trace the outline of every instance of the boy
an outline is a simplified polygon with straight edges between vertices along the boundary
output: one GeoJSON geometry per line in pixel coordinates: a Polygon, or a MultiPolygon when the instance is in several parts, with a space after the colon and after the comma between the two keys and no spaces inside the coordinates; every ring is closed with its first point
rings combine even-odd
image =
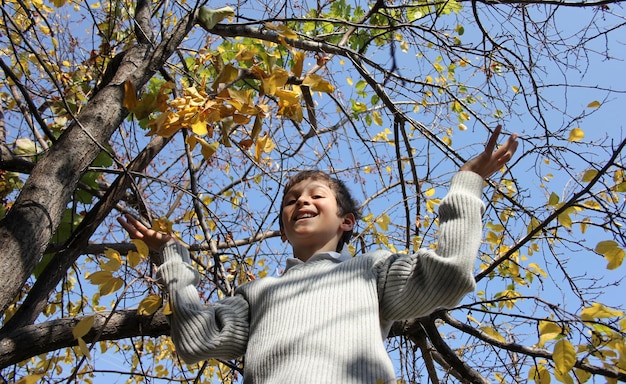
{"type": "Polygon", "coordinates": [[[412,255],[375,251],[356,257],[347,257],[337,252],[349,238],[358,217],[358,207],[342,183],[321,172],[307,171],[297,175],[286,185],[280,211],[280,226],[283,240],[292,244],[294,258],[287,259],[285,273],[279,277],[267,277],[240,286],[233,296],[207,306],[201,303],[197,290],[198,274],[190,265],[189,253],[184,245],[167,235],[150,230],[131,217],[119,221],[132,237],[142,239],[153,249],[160,249],[163,263],[158,269],[169,293],[173,313],[170,319],[172,339],[180,356],[188,363],[215,357],[230,359],[245,355],[244,382],[249,383],[395,383],[394,368],[383,343],[393,322],[427,315],[439,307],[454,307],[475,285],[472,273],[482,231],[481,218],[484,207],[481,197],[484,181],[511,159],[517,147],[516,135],[512,135],[502,147],[495,149],[500,130],[499,126],[490,138],[483,153],[464,164],[452,180],[449,193],[439,207],[440,237],[437,251],[421,250],[412,255]]]}

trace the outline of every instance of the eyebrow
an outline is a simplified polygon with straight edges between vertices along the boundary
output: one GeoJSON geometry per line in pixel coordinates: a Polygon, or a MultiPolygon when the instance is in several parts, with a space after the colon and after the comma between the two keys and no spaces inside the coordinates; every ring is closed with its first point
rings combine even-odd
{"type": "MultiPolygon", "coordinates": [[[[320,182],[317,182],[309,189],[313,192],[318,190],[321,189],[325,191],[328,191],[332,193],[333,191],[331,187],[325,184],[320,182]]],[[[284,202],[287,198],[292,196],[301,194],[303,189],[301,188],[299,189],[294,186],[288,191],[284,194],[283,200],[284,202]]]]}

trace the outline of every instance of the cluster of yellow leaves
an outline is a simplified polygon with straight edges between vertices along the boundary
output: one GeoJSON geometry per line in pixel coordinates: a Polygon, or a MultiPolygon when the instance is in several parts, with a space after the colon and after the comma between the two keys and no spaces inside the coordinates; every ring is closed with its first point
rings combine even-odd
{"type": "MultiPolygon", "coordinates": [[[[162,84],[157,94],[146,94],[137,100],[136,91],[130,81],[125,82],[125,93],[123,105],[140,120],[148,119],[146,126],[150,129],[149,134],[170,137],[183,128],[193,132],[196,136],[190,136],[188,143],[193,148],[200,143],[202,156],[209,158],[216,152],[220,144],[228,147],[232,146],[230,139],[234,132],[240,130],[249,136],[239,141],[240,148],[247,149],[256,144],[254,154],[256,161],[261,161],[263,154],[270,153],[274,146],[269,136],[260,134],[264,117],[268,114],[270,107],[260,99],[267,95],[277,102],[277,115],[299,122],[303,121],[302,95],[303,87],[316,92],[334,92],[334,87],[319,75],[313,73],[302,76],[305,54],[299,51],[293,51],[293,63],[290,71],[262,60],[258,62],[254,60],[257,50],[253,47],[240,45],[240,49],[233,59],[254,63],[248,68],[242,69],[237,67],[235,63],[221,64],[213,64],[218,71],[212,84],[208,87],[205,83],[184,88],[181,96],[173,98],[169,96],[175,84],[168,82],[162,84]],[[260,82],[258,97],[253,89],[236,89],[234,86],[240,79],[255,79],[260,82]],[[288,84],[290,77],[302,78],[301,85],[288,84]],[[215,131],[221,132],[219,140],[213,138],[215,131]],[[244,128],[253,121],[250,131],[244,128]]],[[[286,26],[271,26],[282,36],[293,38],[286,26]]]]}
{"type": "Polygon", "coordinates": [[[374,239],[375,243],[383,246],[392,252],[398,252],[394,245],[390,240],[388,236],[384,232],[389,231],[389,225],[391,222],[390,218],[385,212],[375,218],[373,212],[361,218],[366,223],[363,233],[370,232],[374,239]],[[376,228],[380,228],[381,232],[376,228]]]}
{"type": "MultiPolygon", "coordinates": [[[[552,358],[554,365],[553,375],[560,382],[571,384],[575,382],[571,374],[575,375],[576,382],[585,383],[591,378],[591,374],[581,369],[575,368],[580,353],[586,359],[589,354],[604,361],[605,366],[610,369],[616,369],[623,373],[626,372],[626,345],[623,334],[626,329],[626,320],[622,311],[612,309],[599,303],[594,303],[590,306],[582,309],[580,316],[592,330],[591,345],[574,345],[567,339],[569,328],[554,321],[548,320],[539,322],[539,347],[543,347],[549,341],[556,340],[552,350],[552,358]],[[601,321],[605,319],[614,319],[621,318],[619,332],[604,325],[601,321]]],[[[551,375],[546,361],[542,360],[529,371],[529,379],[541,384],[550,384],[551,375]]],[[[615,382],[613,379],[607,382],[615,382]]]]}
{"type": "MultiPolygon", "coordinates": [[[[106,261],[103,260],[99,262],[100,270],[86,275],[86,278],[93,284],[98,286],[100,296],[104,296],[112,293],[123,287],[124,283],[123,279],[114,275],[124,264],[124,262],[119,252],[110,248],[105,250],[104,254],[106,261]]],[[[133,239],[132,241],[138,251],[129,251],[126,258],[127,267],[134,268],[144,259],[148,256],[149,250],[146,244],[140,240],[133,239]]]]}
{"type": "Polygon", "coordinates": [[[120,254],[116,250],[108,249],[105,252],[105,257],[109,260],[106,262],[100,262],[100,270],[90,274],[86,277],[92,284],[97,285],[100,295],[103,296],[110,294],[122,288],[124,284],[124,280],[114,275],[113,273],[118,271],[123,264],[120,254]]]}

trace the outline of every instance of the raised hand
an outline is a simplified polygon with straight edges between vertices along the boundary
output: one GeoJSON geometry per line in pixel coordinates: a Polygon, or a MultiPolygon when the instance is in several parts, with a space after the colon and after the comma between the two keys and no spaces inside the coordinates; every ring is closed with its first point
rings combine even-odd
{"type": "Polygon", "coordinates": [[[159,251],[162,246],[170,240],[174,239],[173,237],[167,234],[153,230],[148,228],[139,221],[130,215],[124,215],[124,217],[118,217],[117,219],[120,224],[128,233],[131,238],[143,240],[149,248],[154,251],[159,251]]]}
{"type": "Polygon", "coordinates": [[[489,139],[485,148],[484,152],[466,162],[460,169],[462,171],[471,171],[476,173],[486,179],[502,168],[502,166],[512,158],[518,147],[517,134],[512,134],[502,146],[496,149],[497,140],[501,132],[502,126],[498,125],[489,139]]]}

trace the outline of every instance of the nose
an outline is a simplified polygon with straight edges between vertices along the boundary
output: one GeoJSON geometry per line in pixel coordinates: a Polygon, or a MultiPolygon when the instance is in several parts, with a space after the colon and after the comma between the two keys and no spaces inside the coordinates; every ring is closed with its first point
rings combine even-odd
{"type": "Polygon", "coordinates": [[[296,205],[299,207],[306,205],[310,205],[310,199],[308,196],[300,195],[296,201],[296,205]]]}

